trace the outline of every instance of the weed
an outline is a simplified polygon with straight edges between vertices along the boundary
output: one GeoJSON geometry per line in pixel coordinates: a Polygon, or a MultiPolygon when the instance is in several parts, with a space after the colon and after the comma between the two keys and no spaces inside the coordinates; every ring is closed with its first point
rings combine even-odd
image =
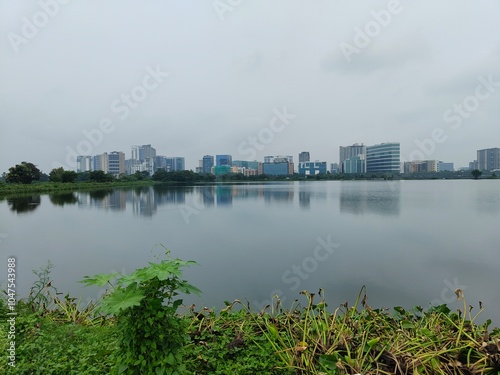
{"type": "Polygon", "coordinates": [[[182,268],[196,263],[172,258],[167,250],[167,258],[158,263],[151,263],[146,267],[138,269],[129,275],[108,274],[91,277],[86,276],[82,282],[88,285],[111,285],[111,291],[101,301],[99,309],[105,313],[114,315],[117,319],[117,327],[120,333],[119,340],[119,349],[116,356],[117,365],[114,370],[117,374],[166,374],[171,375],[183,373],[185,367],[182,360],[182,350],[187,341],[186,330],[186,321],[177,315],[177,310],[183,301],[178,297],[179,293],[200,293],[198,289],[182,279],[182,268]]]}

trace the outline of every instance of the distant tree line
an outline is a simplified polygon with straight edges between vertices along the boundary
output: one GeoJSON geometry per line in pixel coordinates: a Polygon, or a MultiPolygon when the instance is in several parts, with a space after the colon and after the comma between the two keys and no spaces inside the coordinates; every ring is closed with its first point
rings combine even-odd
{"type": "Polygon", "coordinates": [[[48,175],[43,173],[32,163],[24,161],[10,168],[8,172],[3,174],[1,180],[7,183],[22,184],[30,184],[35,181],[44,182],[70,183],[79,182],[118,182],[151,180],[161,182],[190,183],[199,183],[220,181],[224,182],[253,181],[271,181],[290,180],[294,181],[311,180],[346,180],[369,179],[383,179],[387,180],[400,179],[454,179],[471,178],[478,179],[481,175],[485,178],[497,178],[496,173],[483,172],[479,170],[467,171],[453,171],[391,174],[385,173],[363,174],[344,174],[340,173],[334,174],[329,173],[303,176],[298,174],[274,176],[265,174],[246,176],[241,173],[230,173],[219,175],[196,173],[189,170],[167,172],[162,169],[157,170],[151,177],[147,171],[138,171],[131,175],[123,174],[117,177],[101,170],[82,172],[78,173],[72,170],[65,170],[61,167],[52,169],[48,175]]]}

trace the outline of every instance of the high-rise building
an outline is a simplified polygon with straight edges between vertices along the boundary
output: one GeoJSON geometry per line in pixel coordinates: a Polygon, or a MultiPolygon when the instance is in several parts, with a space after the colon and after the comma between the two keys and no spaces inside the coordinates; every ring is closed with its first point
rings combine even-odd
{"type": "Polygon", "coordinates": [[[343,161],[353,157],[356,157],[360,155],[366,155],[366,148],[367,147],[362,144],[355,143],[355,144],[348,146],[340,146],[339,149],[339,164],[342,164],[343,161]]]}
{"type": "Polygon", "coordinates": [[[339,173],[340,169],[339,164],[337,163],[330,163],[330,173],[335,174],[339,173]]]}
{"type": "Polygon", "coordinates": [[[419,173],[434,172],[438,172],[439,164],[439,162],[435,160],[416,160],[418,161],[404,162],[404,172],[407,173],[419,173]]]}
{"type": "Polygon", "coordinates": [[[488,149],[477,150],[477,169],[484,171],[490,171],[500,169],[500,148],[490,148],[488,149]]]}
{"type": "Polygon", "coordinates": [[[93,158],[94,164],[93,169],[94,171],[101,170],[105,172],[106,173],[108,173],[108,154],[106,153],[102,153],[104,154],[96,155],[93,158]]]}
{"type": "Polygon", "coordinates": [[[140,145],[135,145],[131,147],[132,157],[132,159],[140,162],[144,162],[147,158],[152,158],[156,157],[156,149],[151,146],[151,144],[147,144],[149,145],[145,145],[139,146],[140,145]]]}
{"type": "Polygon", "coordinates": [[[185,170],[185,158],[183,157],[167,157],[167,168],[169,168],[171,172],[172,171],[180,171],[185,170]]]}
{"type": "Polygon", "coordinates": [[[212,168],[214,165],[214,157],[211,155],[204,155],[202,161],[202,173],[207,173],[205,174],[211,173],[212,168]]]}
{"type": "Polygon", "coordinates": [[[342,173],[351,174],[361,174],[366,173],[366,164],[365,155],[361,154],[360,155],[351,157],[345,160],[341,163],[341,169],[342,173]]]}
{"type": "Polygon", "coordinates": [[[312,162],[308,161],[306,162],[299,162],[298,167],[298,173],[301,175],[309,175],[326,174],[327,170],[327,163],[318,161],[312,162]]]}
{"type": "Polygon", "coordinates": [[[294,165],[293,163],[283,162],[274,162],[272,163],[262,163],[262,173],[270,175],[292,175],[293,173],[294,165]]]}
{"type": "Polygon", "coordinates": [[[217,166],[219,165],[212,167],[212,173],[218,176],[231,173],[231,166],[227,165],[217,166]]]}
{"type": "Polygon", "coordinates": [[[401,168],[400,161],[400,143],[394,142],[386,143],[378,144],[366,147],[366,172],[369,173],[383,172],[390,173],[400,173],[401,168]]]}
{"type": "Polygon", "coordinates": [[[125,173],[125,154],[122,152],[116,151],[114,151],[108,154],[108,170],[107,172],[116,176],[118,176],[123,173],[125,173]]]}
{"type": "Polygon", "coordinates": [[[284,162],[293,163],[293,156],[287,155],[278,155],[276,156],[265,156],[264,159],[264,163],[280,163],[284,162]]]}
{"type": "MultiPolygon", "coordinates": [[[[185,170],[185,157],[173,157],[161,156],[157,156],[153,159],[145,159],[147,160],[140,165],[146,165],[149,160],[154,160],[154,172],[155,172],[161,169],[167,172],[169,172],[185,170]]],[[[150,166],[153,168],[153,165],[150,166]]]]}
{"type": "Polygon", "coordinates": [[[231,155],[227,155],[223,154],[225,155],[216,155],[216,166],[231,166],[232,164],[232,157],[231,155]]]}
{"type": "Polygon", "coordinates": [[[439,172],[446,171],[454,171],[454,163],[451,163],[439,161],[438,164],[438,170],[439,172]]]}
{"type": "Polygon", "coordinates": [[[92,171],[94,166],[93,161],[93,157],[91,156],[77,156],[77,172],[83,172],[92,171]]]}
{"type": "Polygon", "coordinates": [[[310,153],[305,151],[300,153],[299,154],[299,163],[304,162],[309,162],[310,160],[310,153]]]}
{"type": "Polygon", "coordinates": [[[249,169],[253,169],[257,170],[258,168],[259,162],[257,161],[250,161],[238,160],[234,160],[232,163],[233,166],[236,166],[242,168],[249,169]]]}

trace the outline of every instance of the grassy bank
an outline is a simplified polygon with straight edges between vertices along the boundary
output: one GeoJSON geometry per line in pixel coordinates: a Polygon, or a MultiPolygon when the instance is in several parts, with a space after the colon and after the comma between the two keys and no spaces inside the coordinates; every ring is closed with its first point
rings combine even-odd
{"type": "MultiPolygon", "coordinates": [[[[208,309],[185,308],[179,315],[187,327],[188,341],[183,351],[184,374],[432,374],[500,374],[500,329],[489,329],[488,324],[476,325],[469,309],[464,301],[465,314],[453,313],[443,306],[424,312],[419,308],[409,311],[398,308],[387,310],[374,310],[364,303],[351,307],[343,305],[330,312],[322,296],[305,293],[302,299],[303,304],[296,303],[286,308],[277,300],[263,312],[251,312],[237,300],[218,312],[208,309]]],[[[17,304],[16,331],[16,368],[6,373],[19,374],[109,374],[113,370],[119,330],[113,317],[104,318],[93,314],[94,306],[83,308],[73,298],[67,297],[50,308],[38,309],[25,302],[17,304]]],[[[0,368],[9,369],[7,354],[9,346],[6,307],[2,302],[0,332],[0,349],[3,354],[0,360],[0,368]]]]}
{"type": "MultiPolygon", "coordinates": [[[[491,321],[477,325],[476,320],[483,308],[468,305],[460,288],[454,291],[462,307],[453,313],[445,304],[426,310],[418,306],[408,311],[398,306],[391,309],[372,309],[367,303],[366,288],[362,288],[353,307],[346,303],[329,308],[322,289],[316,293],[302,292],[291,306],[284,306],[277,297],[261,311],[252,311],[247,304],[235,300],[218,311],[209,308],[183,307],[178,293],[198,292],[197,288],[181,278],[181,269],[196,263],[170,258],[167,251],[167,259],[155,262],[126,275],[115,273],[83,277],[82,282],[88,285],[108,286],[108,291],[100,301],[84,306],[81,301],[58,292],[50,278],[51,263],[33,272],[39,277],[32,287],[28,297],[16,303],[10,290],[0,300],[0,367],[7,374],[168,374],[174,375],[217,374],[240,374],[329,375],[352,374],[409,374],[500,375],[500,328],[489,328],[491,321]]],[[[9,275],[16,274],[9,268],[9,275]]]]}
{"type": "Polygon", "coordinates": [[[152,180],[145,180],[141,181],[124,181],[102,182],[84,182],[66,183],[44,182],[28,184],[12,184],[0,183],[0,196],[8,196],[30,194],[38,194],[58,192],[78,191],[89,190],[105,189],[118,187],[139,186],[149,186],[159,183],[152,180]]]}

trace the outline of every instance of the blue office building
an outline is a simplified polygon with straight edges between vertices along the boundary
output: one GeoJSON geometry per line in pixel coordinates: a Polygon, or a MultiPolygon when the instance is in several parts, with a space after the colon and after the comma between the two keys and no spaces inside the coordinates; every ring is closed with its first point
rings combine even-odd
{"type": "Polygon", "coordinates": [[[274,175],[293,175],[293,163],[283,162],[276,163],[272,162],[274,163],[263,163],[262,166],[262,172],[263,174],[274,175]]]}
{"type": "Polygon", "coordinates": [[[307,161],[309,162],[299,162],[298,169],[298,173],[301,175],[307,175],[326,174],[327,170],[327,163],[318,161],[313,162],[307,161]]]}
{"type": "Polygon", "coordinates": [[[212,168],[214,165],[214,157],[211,155],[204,155],[202,161],[202,173],[206,173],[207,174],[211,173],[212,169],[212,168]]]}
{"type": "Polygon", "coordinates": [[[230,155],[216,155],[216,166],[231,166],[232,164],[232,156],[230,155]]]}
{"type": "Polygon", "coordinates": [[[366,173],[375,173],[379,172],[386,173],[400,173],[401,168],[400,159],[400,143],[393,142],[391,143],[385,143],[369,146],[366,147],[366,173]]]}

